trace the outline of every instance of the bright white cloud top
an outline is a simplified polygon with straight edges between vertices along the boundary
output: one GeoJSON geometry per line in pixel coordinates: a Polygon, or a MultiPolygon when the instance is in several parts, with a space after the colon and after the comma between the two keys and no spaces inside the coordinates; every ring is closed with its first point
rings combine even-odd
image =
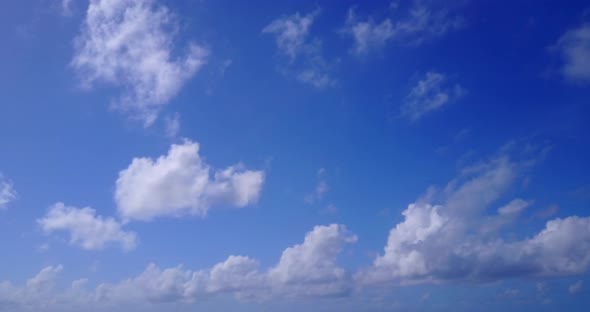
{"type": "Polygon", "coordinates": [[[120,98],[113,103],[115,108],[129,113],[132,117],[142,121],[147,126],[151,125],[158,116],[159,111],[177,94],[182,86],[205,64],[209,53],[206,48],[193,42],[183,49],[183,56],[175,57],[175,45],[173,28],[177,27],[176,15],[163,5],[158,4],[153,0],[91,0],[86,14],[86,18],[81,32],[75,41],[75,54],[71,64],[78,72],[84,84],[89,87],[99,82],[116,86],[123,90],[120,98]]]}
{"type": "Polygon", "coordinates": [[[146,158],[134,158],[129,167],[120,172],[116,183],[115,198],[119,212],[123,219],[128,220],[133,219],[147,221],[159,216],[182,216],[186,215],[205,216],[210,208],[219,206],[240,208],[256,203],[260,196],[265,176],[263,171],[248,170],[241,164],[234,165],[221,170],[214,170],[199,156],[199,144],[187,140],[181,144],[173,144],[167,154],[156,159],[146,158]]]}

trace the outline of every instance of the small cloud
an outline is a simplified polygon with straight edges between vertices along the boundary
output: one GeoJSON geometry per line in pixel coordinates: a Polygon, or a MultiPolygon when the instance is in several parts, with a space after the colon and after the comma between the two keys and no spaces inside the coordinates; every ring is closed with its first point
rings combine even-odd
{"type": "Polygon", "coordinates": [[[317,183],[316,187],[314,191],[305,195],[304,199],[305,203],[310,204],[312,204],[323,199],[325,195],[329,190],[329,186],[327,182],[325,181],[324,176],[326,171],[323,167],[318,170],[317,177],[317,183]]]}
{"type": "Polygon", "coordinates": [[[5,209],[6,209],[9,203],[17,199],[18,197],[16,190],[15,190],[11,181],[5,178],[4,178],[2,174],[0,174],[0,210],[5,209]]]}
{"type": "Polygon", "coordinates": [[[521,199],[515,199],[506,205],[498,209],[498,214],[505,217],[518,215],[532,203],[528,202],[521,199]]]}
{"type": "Polygon", "coordinates": [[[453,86],[449,86],[446,75],[432,71],[428,71],[423,79],[419,80],[406,97],[404,104],[401,107],[401,114],[415,122],[426,114],[439,109],[448,104],[464,96],[467,92],[464,88],[457,84],[453,86]]]}
{"type": "Polygon", "coordinates": [[[334,204],[330,203],[324,208],[320,211],[321,214],[328,215],[333,215],[337,214],[338,210],[336,206],[334,204]]]}
{"type": "Polygon", "coordinates": [[[43,244],[37,247],[37,251],[41,253],[45,252],[50,249],[50,245],[46,243],[43,244]]]}
{"type": "Polygon", "coordinates": [[[568,288],[569,293],[573,295],[578,293],[582,290],[583,286],[583,281],[581,280],[578,281],[570,285],[568,288]]]}
{"type": "Polygon", "coordinates": [[[464,27],[464,22],[462,18],[458,16],[452,16],[446,8],[442,8],[425,1],[414,1],[406,8],[400,8],[400,2],[392,2],[389,7],[391,13],[395,13],[396,17],[387,17],[377,22],[373,17],[359,18],[357,15],[354,7],[349,9],[345,24],[341,32],[353,38],[353,44],[352,53],[358,56],[366,55],[373,51],[379,51],[389,42],[395,40],[403,44],[412,45],[419,44],[433,37],[439,37],[452,30],[458,29],[464,27]]]}
{"type": "Polygon", "coordinates": [[[586,23],[578,27],[570,30],[569,30],[560,37],[555,45],[552,49],[557,50],[561,54],[563,63],[561,69],[562,75],[569,81],[579,83],[586,83],[590,82],[590,23],[586,23]]]}
{"type": "Polygon", "coordinates": [[[166,136],[170,138],[176,138],[180,129],[180,116],[178,113],[174,113],[172,116],[168,116],[165,120],[166,127],[165,132],[166,132],[166,136]]]}
{"type": "Polygon", "coordinates": [[[70,239],[70,244],[77,245],[87,250],[99,250],[104,248],[107,244],[114,243],[118,243],[124,250],[128,251],[134,249],[138,242],[137,235],[133,232],[125,231],[121,223],[110,217],[106,218],[96,214],[95,210],[89,207],[79,208],[64,205],[63,203],[55,203],[49,210],[45,216],[37,221],[42,230],[46,233],[61,232],[65,232],[69,233],[70,239]]]}

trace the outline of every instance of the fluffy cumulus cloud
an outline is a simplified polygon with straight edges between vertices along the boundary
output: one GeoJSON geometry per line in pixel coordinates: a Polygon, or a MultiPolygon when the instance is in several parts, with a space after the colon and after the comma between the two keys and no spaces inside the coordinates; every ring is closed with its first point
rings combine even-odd
{"type": "Polygon", "coordinates": [[[119,173],[119,177],[116,183],[115,197],[120,215],[126,220],[134,219],[147,221],[159,216],[177,216],[190,215],[205,216],[212,206],[244,207],[257,202],[261,192],[265,176],[263,171],[247,170],[240,164],[228,167],[221,170],[214,170],[199,156],[199,144],[188,140],[181,144],[173,144],[167,154],[156,159],[146,158],[135,158],[127,168],[119,173]]]}
{"type": "Polygon", "coordinates": [[[283,253],[278,264],[268,272],[273,285],[278,285],[279,289],[286,289],[288,294],[303,294],[312,296],[325,295],[341,295],[347,293],[351,288],[349,277],[347,272],[336,264],[337,257],[345,245],[356,242],[358,238],[342,225],[333,224],[328,226],[317,226],[307,234],[303,243],[286,249],[283,253]]]}
{"type": "Polygon", "coordinates": [[[562,73],[568,80],[576,82],[590,82],[590,24],[586,23],[577,28],[568,31],[560,37],[556,46],[562,55],[564,63],[563,62],[562,73]]]}
{"type": "Polygon", "coordinates": [[[71,244],[78,245],[87,250],[97,250],[102,249],[108,244],[118,244],[125,250],[132,250],[137,244],[137,237],[135,233],[123,230],[122,226],[119,222],[112,218],[107,218],[96,215],[96,211],[90,207],[79,208],[68,206],[62,203],[55,203],[49,210],[45,216],[37,221],[40,226],[45,233],[62,232],[68,232],[71,244]]]}
{"type": "Polygon", "coordinates": [[[397,14],[394,18],[385,18],[380,21],[376,21],[373,17],[359,18],[354,8],[349,9],[345,25],[341,32],[352,37],[354,44],[351,52],[357,55],[365,55],[374,50],[380,50],[388,41],[398,40],[403,43],[408,44],[418,44],[430,38],[444,35],[446,33],[451,30],[458,29],[463,26],[463,19],[459,17],[451,15],[447,9],[437,6],[437,3],[429,1],[416,0],[404,4],[408,7],[392,6],[397,14]]]}
{"type": "Polygon", "coordinates": [[[139,275],[114,283],[103,283],[91,289],[86,289],[86,278],[72,282],[72,287],[59,291],[54,289],[56,276],[62,270],[61,266],[47,267],[21,287],[15,286],[8,282],[0,282],[0,304],[10,305],[14,311],[24,307],[54,310],[62,304],[73,310],[77,306],[93,305],[97,310],[108,310],[109,307],[130,305],[139,308],[168,303],[188,304],[207,298],[230,296],[240,299],[301,298],[306,297],[342,296],[349,293],[352,287],[350,274],[337,265],[337,258],[346,244],[354,243],[358,238],[342,225],[334,224],[325,226],[317,226],[306,235],[302,243],[285,249],[278,264],[265,271],[260,271],[258,261],[245,256],[231,256],[210,268],[194,271],[180,266],[163,269],[152,263],[139,275]]]}
{"type": "Polygon", "coordinates": [[[333,86],[337,83],[330,75],[330,66],[322,56],[321,47],[321,40],[310,38],[310,29],[316,19],[320,13],[319,9],[303,16],[298,12],[292,15],[281,17],[273,21],[262,30],[263,34],[274,35],[278,51],[289,58],[289,64],[294,72],[293,74],[296,79],[302,82],[313,86],[317,88],[324,88],[333,86]]]}
{"type": "Polygon", "coordinates": [[[573,216],[548,221],[543,229],[532,237],[519,240],[504,240],[500,234],[500,228],[508,225],[531,203],[518,198],[497,209],[490,210],[531,162],[511,160],[507,155],[501,155],[489,161],[466,169],[439,194],[429,196],[409,205],[402,213],[404,220],[391,229],[384,252],[375,259],[372,267],[360,271],[356,277],[360,283],[397,283],[436,282],[454,280],[485,281],[528,276],[561,276],[585,273],[590,264],[590,218],[573,216]],[[441,204],[431,204],[434,199],[441,204]]]}
{"type": "Polygon", "coordinates": [[[133,117],[143,121],[146,126],[151,125],[157,117],[159,112],[179,91],[183,84],[195,74],[206,62],[208,51],[202,46],[192,43],[183,49],[182,56],[174,56],[174,29],[177,28],[175,17],[166,7],[151,0],[91,0],[81,32],[75,40],[75,53],[71,64],[79,73],[85,86],[89,87],[98,82],[120,87],[123,93],[114,103],[115,108],[129,112],[133,117]]]}
{"type": "Polygon", "coordinates": [[[461,97],[467,92],[460,84],[449,85],[447,76],[437,72],[431,71],[426,73],[425,77],[417,82],[405,99],[404,103],[401,107],[401,114],[414,122],[428,113],[437,110],[461,97]]]}
{"type": "Polygon", "coordinates": [[[5,178],[4,178],[2,174],[0,172],[0,210],[7,208],[9,203],[13,201],[17,198],[17,193],[13,186],[12,182],[5,178]]]}
{"type": "Polygon", "coordinates": [[[356,241],[356,236],[351,233],[342,225],[333,224],[326,226],[317,226],[306,235],[303,243],[287,248],[283,253],[278,264],[266,271],[260,271],[258,261],[245,256],[231,256],[211,268],[197,271],[176,267],[162,270],[154,264],[150,264],[145,271],[136,277],[114,284],[103,284],[97,287],[98,296],[108,301],[141,301],[146,300],[151,302],[170,301],[192,302],[201,298],[225,295],[232,295],[238,298],[251,298],[264,299],[270,297],[311,297],[334,296],[346,294],[352,288],[350,274],[336,264],[336,260],[345,245],[356,241]]]}

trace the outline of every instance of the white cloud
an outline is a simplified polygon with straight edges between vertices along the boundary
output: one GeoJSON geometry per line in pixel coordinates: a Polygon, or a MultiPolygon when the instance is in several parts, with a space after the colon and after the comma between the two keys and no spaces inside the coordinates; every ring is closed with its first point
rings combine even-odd
{"type": "Polygon", "coordinates": [[[349,9],[349,10],[344,31],[352,36],[354,40],[354,45],[353,52],[358,55],[367,54],[372,49],[380,49],[385,43],[393,38],[396,32],[390,19],[386,19],[379,23],[375,23],[373,19],[369,17],[366,21],[358,21],[354,8],[349,9]]]}
{"type": "Polygon", "coordinates": [[[212,175],[212,168],[202,160],[199,154],[199,144],[187,140],[182,144],[173,144],[170,148],[167,155],[161,156],[157,159],[145,158],[135,158],[126,170],[120,171],[116,186],[115,197],[120,215],[126,220],[131,219],[148,221],[158,216],[177,216],[190,215],[205,216],[212,206],[244,207],[257,202],[261,192],[265,176],[263,171],[245,170],[241,164],[228,167],[222,170],[215,170],[212,175]]]}
{"type": "Polygon", "coordinates": [[[93,289],[86,289],[87,279],[74,280],[71,287],[62,292],[54,289],[54,280],[63,267],[47,267],[21,287],[17,287],[7,282],[0,283],[0,307],[7,302],[13,307],[35,307],[35,310],[74,310],[81,306],[91,306],[100,311],[114,307],[122,307],[128,304],[136,309],[165,303],[188,304],[210,298],[229,295],[239,299],[265,300],[275,298],[331,297],[348,295],[353,288],[351,275],[337,264],[337,258],[345,245],[356,242],[357,237],[346,229],[345,225],[332,224],[325,226],[317,226],[307,233],[303,242],[295,245],[284,250],[278,263],[266,271],[260,271],[258,261],[245,256],[231,256],[210,268],[195,271],[179,266],[163,269],[152,263],[139,275],[114,283],[101,283],[93,289]]]}
{"type": "Polygon", "coordinates": [[[273,21],[262,30],[263,33],[271,34],[275,35],[276,43],[280,51],[293,59],[302,53],[308,48],[306,41],[309,34],[309,30],[315,19],[319,14],[319,9],[303,16],[298,12],[290,16],[282,17],[273,21]]]}
{"type": "Polygon", "coordinates": [[[322,295],[336,295],[345,293],[351,289],[346,271],[336,264],[337,257],[345,245],[356,242],[358,238],[342,225],[333,224],[328,226],[317,226],[307,234],[303,243],[286,249],[283,253],[278,264],[268,272],[272,283],[288,293],[295,294],[304,294],[313,296],[322,295]]]}
{"type": "Polygon", "coordinates": [[[429,71],[422,80],[418,81],[417,85],[413,87],[409,94],[407,95],[403,105],[401,107],[401,114],[414,121],[418,120],[427,113],[440,109],[445,105],[459,98],[467,92],[461,85],[457,84],[453,86],[449,86],[446,75],[437,72],[429,71]]]}
{"type": "Polygon", "coordinates": [[[6,179],[0,173],[0,210],[7,208],[8,204],[13,201],[16,200],[18,195],[16,191],[13,186],[12,182],[6,179]]]}
{"type": "Polygon", "coordinates": [[[226,294],[233,295],[238,298],[250,298],[265,299],[271,297],[314,297],[342,295],[351,290],[350,279],[345,270],[337,266],[336,259],[345,244],[356,242],[356,237],[342,225],[333,224],[328,226],[317,226],[307,234],[303,243],[286,249],[277,265],[265,272],[259,271],[258,261],[244,256],[230,256],[224,261],[215,265],[210,269],[195,271],[184,269],[180,266],[163,270],[151,263],[144,272],[134,278],[128,279],[116,284],[103,284],[97,287],[97,296],[102,300],[118,302],[124,301],[139,302],[158,302],[167,301],[190,302],[203,298],[226,294]]]}
{"type": "Polygon", "coordinates": [[[548,221],[544,229],[530,239],[504,241],[498,233],[496,224],[501,217],[502,225],[513,222],[516,215],[529,204],[518,199],[499,209],[497,216],[487,216],[487,209],[503,196],[530,161],[514,162],[504,155],[476,166],[464,169],[458,178],[454,179],[439,196],[442,203],[437,205],[428,203],[437,197],[432,195],[409,205],[402,213],[404,220],[391,229],[384,253],[375,259],[372,267],[357,273],[357,279],[362,283],[404,283],[461,280],[481,281],[528,276],[561,276],[583,273],[590,266],[590,218],[570,217],[548,221]]]}
{"type": "Polygon", "coordinates": [[[54,287],[55,278],[56,278],[58,274],[62,271],[63,267],[61,265],[55,266],[57,267],[49,266],[44,268],[35,276],[29,279],[26,284],[27,288],[38,292],[41,291],[45,291],[49,290],[54,287]]]}
{"type": "Polygon", "coordinates": [[[213,293],[224,292],[249,293],[258,288],[263,288],[265,281],[263,276],[258,271],[258,261],[244,256],[229,256],[225,262],[216,264],[211,270],[209,276],[210,278],[207,287],[207,291],[213,293]]]}
{"type": "Polygon", "coordinates": [[[132,302],[140,304],[145,301],[150,302],[177,301],[184,298],[187,284],[191,280],[192,272],[189,270],[184,270],[179,266],[162,270],[152,263],[140,274],[136,277],[128,279],[116,284],[102,284],[98,286],[96,290],[97,296],[100,301],[113,302],[119,303],[124,302],[132,302]]]}
{"type": "Polygon", "coordinates": [[[571,295],[576,294],[582,290],[583,285],[583,281],[581,280],[580,280],[576,282],[570,285],[569,284],[568,290],[571,295]]]}
{"type": "Polygon", "coordinates": [[[277,47],[281,53],[289,58],[291,67],[296,67],[294,76],[297,80],[320,89],[335,86],[337,81],[329,75],[329,66],[322,56],[321,49],[321,41],[318,39],[310,39],[310,28],[321,11],[316,10],[306,15],[302,15],[298,12],[290,16],[283,16],[273,21],[262,30],[263,34],[274,35],[277,47]]]}
{"type": "Polygon", "coordinates": [[[556,47],[562,55],[564,64],[561,70],[565,78],[571,81],[578,82],[590,82],[590,24],[584,24],[579,27],[568,31],[560,37],[556,45],[556,47]]]}
{"type": "Polygon", "coordinates": [[[44,268],[36,275],[27,280],[23,286],[16,286],[7,281],[0,281],[0,310],[5,311],[47,311],[51,309],[62,311],[72,311],[73,307],[83,296],[74,296],[72,289],[57,289],[56,281],[63,268],[60,264],[56,266],[48,266],[44,268]]]}
{"type": "Polygon", "coordinates": [[[155,4],[153,0],[127,0],[123,1],[109,0],[91,0],[87,12],[86,18],[81,32],[75,40],[75,54],[71,64],[79,73],[85,85],[90,87],[98,82],[105,83],[120,87],[123,91],[121,97],[114,102],[114,107],[130,113],[135,118],[144,122],[145,126],[151,125],[157,117],[159,112],[179,91],[183,84],[193,76],[206,62],[208,50],[194,43],[190,43],[186,49],[185,55],[181,57],[173,57],[176,22],[175,17],[165,6],[155,4]]]}
{"type": "Polygon", "coordinates": [[[124,231],[121,224],[112,218],[105,218],[101,216],[97,216],[95,210],[89,207],[79,208],[64,205],[63,203],[55,203],[49,210],[45,216],[37,221],[40,226],[46,233],[50,233],[58,231],[64,231],[69,233],[71,244],[78,245],[87,250],[94,250],[103,249],[108,243],[119,243],[124,250],[132,250],[137,244],[137,237],[135,233],[124,231]]]}
{"type": "Polygon", "coordinates": [[[359,19],[353,7],[349,9],[345,25],[341,32],[352,37],[354,44],[352,52],[357,55],[365,55],[374,50],[380,50],[388,42],[394,40],[398,40],[406,44],[419,44],[430,38],[444,35],[448,31],[461,28],[464,24],[462,18],[449,15],[448,9],[435,7],[434,3],[428,3],[425,1],[415,0],[409,6],[398,18],[384,18],[381,22],[376,22],[372,17],[368,17],[364,20],[359,19]]]}

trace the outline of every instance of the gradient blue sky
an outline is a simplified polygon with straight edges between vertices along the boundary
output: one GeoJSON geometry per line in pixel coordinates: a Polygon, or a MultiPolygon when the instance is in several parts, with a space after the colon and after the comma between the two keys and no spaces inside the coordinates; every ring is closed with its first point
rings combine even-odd
{"type": "Polygon", "coordinates": [[[474,311],[585,311],[590,304],[587,287],[590,262],[590,139],[590,8],[586,1],[428,1],[287,1],[25,0],[0,3],[0,86],[0,311],[168,311],[474,311]]]}

